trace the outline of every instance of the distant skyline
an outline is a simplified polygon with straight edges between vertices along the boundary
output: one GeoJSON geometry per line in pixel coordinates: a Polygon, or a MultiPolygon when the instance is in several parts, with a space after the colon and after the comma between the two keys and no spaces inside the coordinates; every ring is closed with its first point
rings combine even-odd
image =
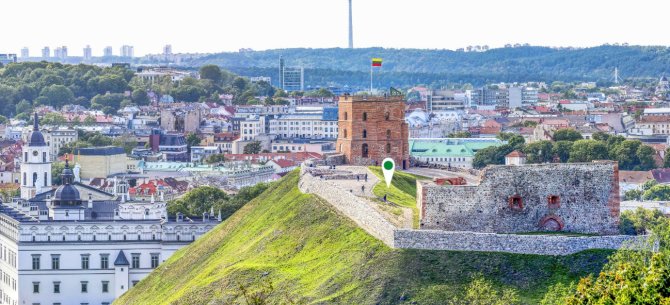
{"type": "MultiPolygon", "coordinates": [[[[134,45],[135,56],[161,53],[164,45],[171,44],[175,53],[210,53],[236,51],[243,47],[258,50],[285,48],[346,48],[348,44],[348,0],[266,0],[220,1],[194,0],[177,4],[163,1],[104,1],[65,0],[57,1],[23,0],[6,5],[0,23],[4,33],[0,43],[0,53],[20,53],[21,48],[28,47],[32,57],[40,56],[42,47],[67,46],[69,56],[82,56],[84,46],[90,45],[94,56],[102,56],[104,46],[111,46],[117,56],[122,45],[134,45]]],[[[632,45],[670,45],[670,35],[666,35],[668,3],[649,0],[642,0],[618,5],[608,2],[575,0],[551,1],[512,0],[508,1],[483,0],[455,1],[421,0],[403,1],[395,0],[353,0],[354,47],[369,47],[439,49],[454,49],[477,45],[487,45],[492,48],[501,47],[508,43],[528,43],[532,45],[588,47],[611,43],[628,43],[632,45]]]]}

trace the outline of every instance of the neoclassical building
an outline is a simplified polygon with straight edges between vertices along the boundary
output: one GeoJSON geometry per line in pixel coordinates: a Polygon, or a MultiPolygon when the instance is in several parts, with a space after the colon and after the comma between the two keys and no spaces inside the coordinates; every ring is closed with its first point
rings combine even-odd
{"type": "Polygon", "coordinates": [[[51,185],[51,161],[49,157],[49,149],[38,127],[36,118],[30,140],[23,150],[21,197],[0,205],[0,304],[36,304],[45,305],[86,304],[90,305],[109,304],[143,278],[180,248],[188,244],[220,223],[221,219],[206,212],[201,218],[192,219],[179,214],[173,217],[167,215],[166,203],[153,198],[140,201],[134,200],[128,195],[127,186],[120,182],[112,194],[74,182],[74,174],[67,161],[61,177],[63,183],[55,189],[51,185]]]}

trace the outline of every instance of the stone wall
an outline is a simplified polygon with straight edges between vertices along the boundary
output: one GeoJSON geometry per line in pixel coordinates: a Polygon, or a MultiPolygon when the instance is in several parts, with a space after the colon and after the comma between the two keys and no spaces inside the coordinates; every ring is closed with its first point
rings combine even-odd
{"type": "Polygon", "coordinates": [[[394,231],[394,248],[405,248],[431,250],[477,251],[548,255],[567,255],[590,249],[618,249],[624,246],[629,245],[634,248],[641,245],[639,244],[647,239],[643,236],[618,235],[604,236],[572,236],[550,235],[531,235],[461,232],[434,230],[405,230],[399,229],[394,231]]]}
{"type": "Polygon", "coordinates": [[[607,234],[617,234],[619,213],[618,167],[615,162],[604,161],[591,163],[547,164],[516,166],[489,166],[481,174],[481,184],[473,186],[440,186],[433,183],[417,183],[417,204],[421,214],[421,228],[451,231],[463,231],[497,233],[511,233],[555,230],[584,233],[607,234]]]}
{"type": "MultiPolygon", "coordinates": [[[[309,193],[317,195],[325,200],[340,212],[352,220],[361,228],[390,247],[397,248],[433,250],[501,252],[546,255],[567,255],[590,249],[617,249],[629,243],[633,243],[631,247],[639,246],[638,242],[646,240],[645,236],[610,235],[604,236],[529,235],[515,234],[482,233],[463,231],[423,230],[398,229],[361,198],[334,186],[328,180],[313,176],[311,172],[317,175],[326,175],[330,173],[337,176],[341,172],[319,168],[311,168],[303,164],[301,168],[301,174],[299,188],[303,193],[309,193]]],[[[418,188],[417,199],[426,194],[426,188],[418,188]]]]}
{"type": "Polygon", "coordinates": [[[317,195],[325,200],[343,214],[355,222],[360,227],[392,248],[394,243],[393,239],[395,227],[378,212],[360,198],[350,193],[336,187],[326,181],[321,181],[321,179],[313,176],[309,173],[310,169],[303,165],[301,168],[301,175],[299,183],[299,189],[304,193],[309,193],[317,195]]]}

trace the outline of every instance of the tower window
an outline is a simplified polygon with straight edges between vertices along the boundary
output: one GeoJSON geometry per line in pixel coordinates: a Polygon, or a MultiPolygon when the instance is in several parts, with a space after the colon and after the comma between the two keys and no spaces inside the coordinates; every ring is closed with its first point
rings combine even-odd
{"type": "Polygon", "coordinates": [[[509,197],[508,201],[510,209],[517,211],[523,209],[523,202],[522,198],[518,195],[514,195],[514,196],[509,197]]]}
{"type": "Polygon", "coordinates": [[[346,112],[344,112],[344,120],[348,120],[348,113],[346,112]]]}
{"type": "Polygon", "coordinates": [[[42,162],[45,163],[47,162],[47,154],[48,153],[44,152],[42,154],[42,162]]]}
{"type": "Polygon", "coordinates": [[[363,112],[362,116],[362,120],[365,121],[367,121],[367,113],[365,112],[363,112]]]}
{"type": "Polygon", "coordinates": [[[391,138],[391,131],[387,129],[386,132],[386,138],[389,139],[391,138]]]}
{"type": "Polygon", "coordinates": [[[390,118],[390,113],[388,112],[386,112],[384,116],[386,121],[388,121],[390,118]]]}
{"type": "Polygon", "coordinates": [[[553,195],[548,197],[548,202],[549,208],[559,208],[560,206],[560,197],[558,196],[553,195]]]}
{"type": "Polygon", "coordinates": [[[385,148],[386,153],[390,153],[391,151],[391,146],[388,142],[386,145],[386,150],[385,148]]]}
{"type": "Polygon", "coordinates": [[[368,156],[368,144],[362,144],[362,156],[363,158],[367,158],[368,156]]]}
{"type": "Polygon", "coordinates": [[[365,130],[363,130],[362,138],[363,136],[363,138],[367,138],[367,131],[365,130]]]}

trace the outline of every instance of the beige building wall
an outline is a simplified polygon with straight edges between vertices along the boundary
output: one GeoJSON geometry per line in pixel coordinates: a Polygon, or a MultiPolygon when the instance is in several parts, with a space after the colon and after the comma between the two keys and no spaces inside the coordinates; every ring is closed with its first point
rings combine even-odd
{"type": "Polygon", "coordinates": [[[104,178],[114,174],[127,173],[127,163],[125,154],[115,154],[117,155],[97,156],[99,155],[92,156],[86,155],[76,156],[77,160],[81,167],[80,175],[81,179],[104,178]]]}

